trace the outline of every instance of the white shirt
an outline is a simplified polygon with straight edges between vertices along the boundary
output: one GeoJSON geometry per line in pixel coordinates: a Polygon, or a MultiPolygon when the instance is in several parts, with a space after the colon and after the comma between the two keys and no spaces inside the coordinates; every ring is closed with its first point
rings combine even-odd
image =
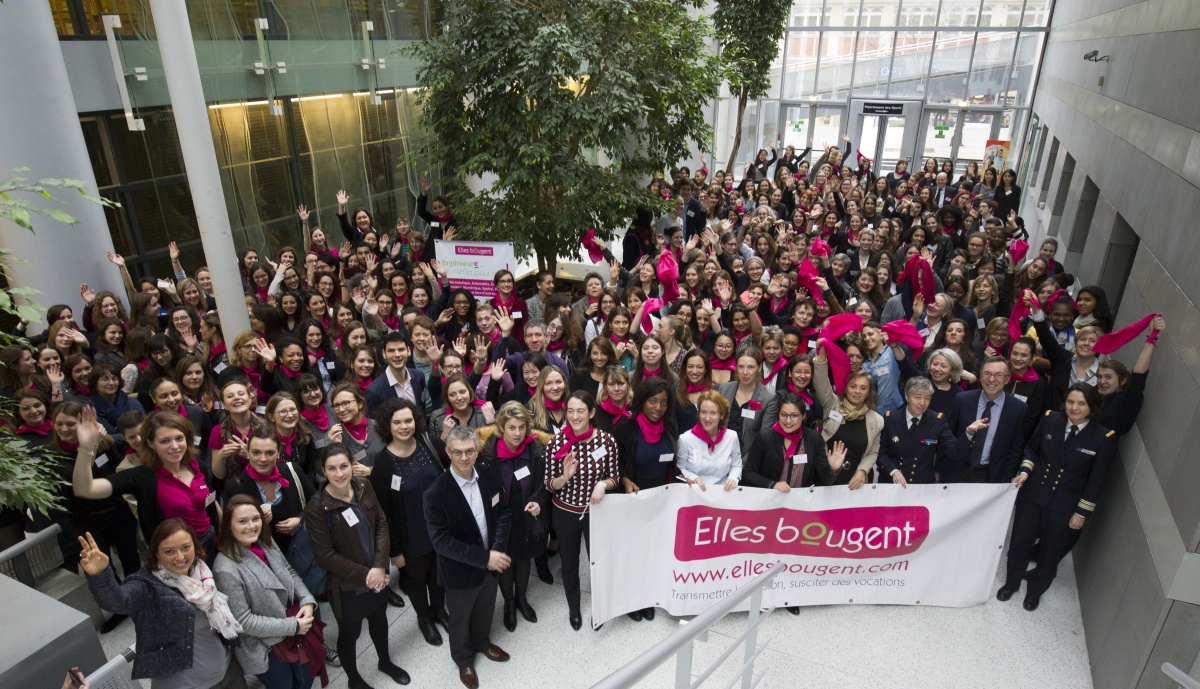
{"type": "Polygon", "coordinates": [[[417,403],[412,386],[411,376],[406,376],[402,383],[397,380],[389,366],[386,370],[386,374],[389,385],[396,391],[397,396],[408,400],[417,403]]]}
{"type": "Polygon", "coordinates": [[[707,442],[701,439],[689,431],[682,434],[678,439],[676,461],[679,471],[688,479],[700,479],[707,485],[722,485],[729,477],[741,482],[743,460],[741,456],[739,435],[727,429],[723,438],[716,446],[715,450],[710,452],[707,442]]]}
{"type": "MultiPolygon", "coordinates": [[[[1077,429],[1076,433],[1077,435],[1082,432],[1084,428],[1088,425],[1089,421],[1086,420],[1081,423],[1075,425],[1077,429]]],[[[1066,431],[1064,433],[1064,440],[1069,436],[1072,425],[1068,417],[1068,423],[1066,427],[1066,431]]],[[[1066,448],[1069,450],[1070,448],[1066,448]]]]}
{"type": "Polygon", "coordinates": [[[465,480],[456,472],[451,470],[452,475],[462,491],[478,526],[484,547],[489,547],[489,542],[487,532],[487,524],[483,500],[478,482],[479,474],[472,467],[472,476],[470,480],[465,480]]]}

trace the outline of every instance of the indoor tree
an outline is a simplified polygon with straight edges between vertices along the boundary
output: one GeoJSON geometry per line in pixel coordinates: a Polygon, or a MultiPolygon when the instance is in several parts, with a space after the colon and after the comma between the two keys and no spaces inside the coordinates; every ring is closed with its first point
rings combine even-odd
{"type": "Polygon", "coordinates": [[[554,270],[557,255],[579,256],[581,235],[593,227],[602,241],[627,224],[637,208],[647,206],[646,181],[687,156],[691,143],[708,141],[712,134],[705,115],[720,86],[719,60],[705,46],[712,33],[706,17],[689,15],[704,4],[696,0],[454,0],[446,4],[445,26],[439,35],[411,47],[410,54],[419,60],[418,81],[424,121],[436,136],[436,153],[464,179],[475,176],[492,181],[476,193],[461,189],[450,192],[460,224],[468,237],[513,241],[519,256],[537,255],[539,268],[554,270]]]}
{"type": "Polygon", "coordinates": [[[737,105],[734,135],[726,170],[733,174],[741,142],[743,117],[748,101],[768,95],[771,84],[770,71],[779,51],[779,43],[785,34],[792,0],[717,0],[712,19],[725,69],[725,78],[732,96],[737,99],[737,105]]]}

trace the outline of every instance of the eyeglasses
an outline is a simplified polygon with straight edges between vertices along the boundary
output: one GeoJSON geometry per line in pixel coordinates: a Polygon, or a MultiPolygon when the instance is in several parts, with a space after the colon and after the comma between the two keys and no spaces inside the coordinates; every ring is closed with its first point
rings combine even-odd
{"type": "Polygon", "coordinates": [[[331,407],[335,410],[344,409],[353,406],[358,402],[355,401],[345,401],[347,402],[334,403],[331,407]]]}
{"type": "Polygon", "coordinates": [[[473,448],[468,450],[448,450],[448,455],[453,458],[467,458],[474,457],[477,453],[476,449],[473,448]]]}
{"type": "Polygon", "coordinates": [[[996,380],[1003,379],[1009,375],[1003,372],[982,372],[980,375],[981,378],[992,380],[996,380]]]}
{"type": "Polygon", "coordinates": [[[460,301],[457,300],[454,302],[454,306],[469,306],[470,302],[468,301],[460,301]]]}
{"type": "Polygon", "coordinates": [[[802,418],[802,414],[796,413],[791,414],[785,413],[779,413],[778,418],[782,420],[798,420],[802,418]]]}

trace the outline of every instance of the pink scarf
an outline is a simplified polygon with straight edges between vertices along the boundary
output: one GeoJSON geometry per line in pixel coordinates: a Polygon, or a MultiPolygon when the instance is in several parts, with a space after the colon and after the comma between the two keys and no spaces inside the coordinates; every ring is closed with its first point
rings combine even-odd
{"type": "Polygon", "coordinates": [[[277,481],[282,488],[286,488],[290,486],[289,482],[282,478],[282,476],[277,465],[272,466],[270,475],[264,475],[257,472],[251,464],[247,464],[246,469],[247,475],[254,481],[272,482],[277,481]]]}
{"type": "Polygon", "coordinates": [[[600,404],[601,409],[602,409],[615,419],[626,418],[630,418],[631,414],[627,407],[627,403],[625,407],[619,407],[609,398],[605,398],[600,404]]]}
{"type": "Polygon", "coordinates": [[[562,433],[566,441],[553,455],[556,460],[563,460],[575,444],[584,442],[591,438],[594,433],[593,427],[589,424],[585,431],[577,435],[569,424],[563,428],[562,433]]]}
{"type": "Polygon", "coordinates": [[[722,441],[727,429],[723,427],[718,430],[716,438],[712,438],[704,428],[698,423],[689,431],[698,438],[704,441],[707,445],[710,452],[714,452],[717,445],[722,441]]]}
{"type": "Polygon", "coordinates": [[[662,418],[656,423],[651,422],[642,414],[638,414],[636,420],[643,435],[648,444],[654,445],[661,441],[665,425],[662,418]]]}

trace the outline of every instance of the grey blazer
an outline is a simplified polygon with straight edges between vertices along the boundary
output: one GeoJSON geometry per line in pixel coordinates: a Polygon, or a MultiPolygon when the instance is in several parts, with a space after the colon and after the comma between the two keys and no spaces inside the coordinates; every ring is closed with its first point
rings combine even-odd
{"type": "Polygon", "coordinates": [[[235,655],[246,674],[260,674],[267,671],[270,646],[298,632],[298,622],[286,613],[289,602],[317,605],[315,599],[278,548],[264,548],[270,568],[246,548],[240,548],[241,562],[235,562],[222,554],[218,555],[212,569],[218,589],[227,596],[230,610],[244,629],[239,636],[240,643],[234,649],[235,655]]]}
{"type": "MultiPolygon", "coordinates": [[[[751,448],[756,441],[761,430],[766,408],[774,396],[766,387],[757,383],[751,399],[760,402],[761,408],[756,412],[753,419],[745,418],[743,422],[740,447],[743,459],[749,456],[751,448]]],[[[734,379],[717,387],[717,391],[729,400],[731,409],[734,405],[734,400],[739,384],[735,375],[734,379]]]]}

